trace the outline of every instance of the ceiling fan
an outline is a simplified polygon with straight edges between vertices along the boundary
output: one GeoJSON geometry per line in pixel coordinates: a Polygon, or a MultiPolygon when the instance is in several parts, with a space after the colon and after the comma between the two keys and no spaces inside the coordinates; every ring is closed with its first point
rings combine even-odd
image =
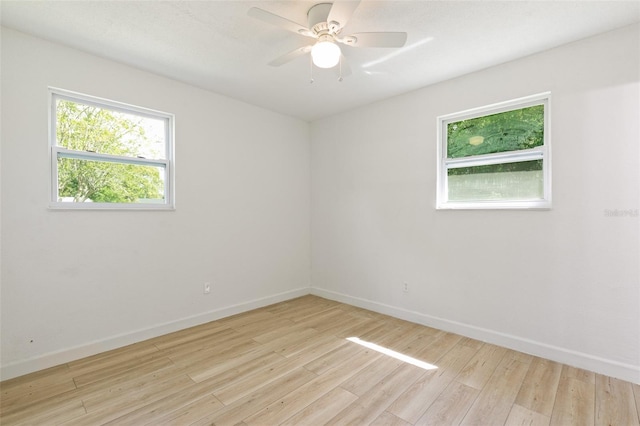
{"type": "Polygon", "coordinates": [[[337,0],[332,3],[319,3],[310,8],[307,15],[307,27],[263,9],[252,7],[248,12],[249,16],[292,32],[315,39],[314,43],[291,51],[269,62],[270,66],[280,66],[310,52],[313,64],[320,68],[332,68],[339,64],[342,68],[348,70],[344,63],[344,56],[340,48],[339,44],[358,48],[363,47],[375,47],[396,48],[403,47],[406,42],[407,36],[406,32],[366,32],[342,35],[343,30],[353,13],[359,5],[360,0],[337,0]]]}

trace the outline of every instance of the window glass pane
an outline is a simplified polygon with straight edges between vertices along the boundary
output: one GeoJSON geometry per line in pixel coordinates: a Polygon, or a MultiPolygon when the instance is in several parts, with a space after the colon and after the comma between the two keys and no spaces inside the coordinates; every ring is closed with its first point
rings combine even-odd
{"type": "Polygon", "coordinates": [[[543,160],[530,161],[511,163],[457,168],[448,170],[448,201],[492,201],[515,200],[539,200],[544,198],[543,169],[543,160]]]}
{"type": "Polygon", "coordinates": [[[528,149],[543,145],[544,127],[544,105],[537,105],[520,109],[455,122],[447,123],[447,158],[455,158],[528,149]]]}
{"type": "Polygon", "coordinates": [[[68,149],[131,157],[138,157],[150,159],[166,159],[166,120],[126,113],[70,101],[62,99],[56,99],[56,131],[57,145],[68,149]]]}
{"type": "Polygon", "coordinates": [[[58,157],[58,201],[65,202],[134,203],[164,203],[164,191],[165,169],[161,166],[148,166],[58,157]]]}

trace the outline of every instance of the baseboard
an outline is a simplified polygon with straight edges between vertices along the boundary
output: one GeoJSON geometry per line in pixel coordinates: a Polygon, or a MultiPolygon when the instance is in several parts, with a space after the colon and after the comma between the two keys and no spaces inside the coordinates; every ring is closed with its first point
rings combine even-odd
{"type": "Polygon", "coordinates": [[[0,368],[0,380],[6,380],[99,353],[118,348],[159,336],[230,316],[309,294],[309,287],[304,287],[270,296],[241,303],[217,309],[204,313],[130,332],[98,340],[74,347],[52,352],[39,356],[5,365],[0,368]]]}
{"type": "Polygon", "coordinates": [[[640,367],[622,363],[567,349],[471,325],[432,316],[417,312],[324,289],[304,287],[294,290],[221,308],[200,314],[115,336],[13,363],[0,367],[0,380],[6,380],[26,374],[149,339],[219,319],[309,294],[315,295],[395,317],[501,346],[540,357],[634,383],[640,384],[640,367]]]}
{"type": "Polygon", "coordinates": [[[640,384],[640,367],[611,360],[536,341],[483,328],[437,317],[389,305],[319,288],[311,287],[311,294],[328,299],[337,301],[387,315],[461,335],[565,364],[634,383],[640,384]]]}

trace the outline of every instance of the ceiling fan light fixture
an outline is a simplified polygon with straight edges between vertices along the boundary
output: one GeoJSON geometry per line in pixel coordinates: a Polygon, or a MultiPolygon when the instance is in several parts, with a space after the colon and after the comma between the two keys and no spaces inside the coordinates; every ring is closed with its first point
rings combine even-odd
{"type": "Polygon", "coordinates": [[[337,65],[340,61],[341,51],[338,45],[332,41],[326,40],[321,40],[312,47],[311,52],[312,60],[315,65],[320,68],[331,68],[337,65]]]}

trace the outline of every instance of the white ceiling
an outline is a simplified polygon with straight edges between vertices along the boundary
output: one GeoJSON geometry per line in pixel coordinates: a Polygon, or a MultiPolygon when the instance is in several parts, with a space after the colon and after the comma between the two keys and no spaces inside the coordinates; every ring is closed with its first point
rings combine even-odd
{"type": "Polygon", "coordinates": [[[1,21],[4,26],[45,38],[257,105],[307,120],[313,120],[573,41],[640,21],[640,1],[390,1],[362,0],[342,34],[372,31],[404,31],[408,33],[407,44],[401,49],[343,47],[343,51],[354,72],[339,83],[335,70],[313,70],[314,83],[310,84],[310,63],[306,55],[280,67],[272,67],[266,64],[278,56],[309,43],[311,39],[280,29],[247,16],[248,9],[255,6],[265,9],[306,26],[306,13],[310,7],[323,0],[271,1],[1,1],[1,21]]]}

